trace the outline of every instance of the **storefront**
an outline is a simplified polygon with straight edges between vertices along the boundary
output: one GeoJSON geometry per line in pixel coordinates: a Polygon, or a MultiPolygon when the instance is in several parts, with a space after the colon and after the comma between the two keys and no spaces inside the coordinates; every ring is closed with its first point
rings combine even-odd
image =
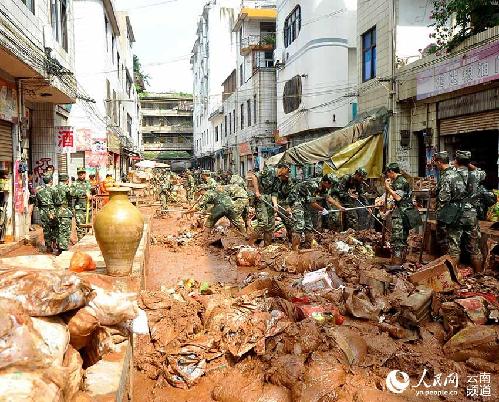
{"type": "Polygon", "coordinates": [[[11,218],[12,200],[12,163],[13,159],[12,136],[12,124],[4,120],[0,120],[0,244],[6,240],[8,224],[11,218]]]}

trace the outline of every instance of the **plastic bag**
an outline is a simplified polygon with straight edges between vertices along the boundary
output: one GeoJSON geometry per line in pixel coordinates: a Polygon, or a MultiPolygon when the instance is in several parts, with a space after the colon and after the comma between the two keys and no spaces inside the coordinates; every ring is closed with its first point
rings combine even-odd
{"type": "Polygon", "coordinates": [[[73,272],[77,272],[78,273],[88,271],[93,271],[96,269],[96,265],[91,256],[85,253],[79,252],[81,251],[76,251],[73,255],[70,262],[70,266],[69,270],[73,272]]]}
{"type": "Polygon", "coordinates": [[[111,326],[119,324],[125,321],[134,319],[138,313],[138,307],[135,293],[128,293],[109,291],[97,287],[94,288],[95,296],[88,304],[93,310],[100,324],[100,325],[111,326]]]}
{"type": "Polygon", "coordinates": [[[50,359],[50,366],[62,366],[65,354],[69,344],[69,339],[70,339],[68,330],[64,322],[60,318],[54,317],[49,317],[47,318],[32,318],[33,326],[43,339],[43,345],[41,345],[41,349],[46,356],[50,359]]]}
{"type": "Polygon", "coordinates": [[[31,316],[52,316],[81,307],[85,304],[86,298],[90,292],[89,288],[83,284],[77,275],[65,272],[51,271],[43,271],[14,270],[10,271],[0,272],[0,298],[4,298],[20,302],[25,311],[31,316]]]}
{"type": "Polygon", "coordinates": [[[88,345],[91,335],[98,326],[99,322],[93,309],[87,306],[77,311],[77,313],[70,318],[67,324],[70,335],[70,343],[77,351],[88,345]]]}
{"type": "Polygon", "coordinates": [[[5,369],[11,367],[27,367],[34,368],[47,366],[50,361],[49,357],[45,355],[43,349],[44,345],[44,341],[40,334],[35,330],[31,319],[22,308],[19,302],[4,299],[0,299],[0,369],[5,369]]]}

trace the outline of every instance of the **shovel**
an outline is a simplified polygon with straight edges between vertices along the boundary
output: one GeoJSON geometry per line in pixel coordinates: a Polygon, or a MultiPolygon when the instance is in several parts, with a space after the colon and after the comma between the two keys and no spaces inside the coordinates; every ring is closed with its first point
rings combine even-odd
{"type": "MultiPolygon", "coordinates": [[[[382,232],[382,237],[381,244],[376,245],[374,249],[375,253],[375,256],[382,258],[390,258],[391,256],[391,251],[390,247],[386,244],[386,218],[383,223],[382,232]]],[[[388,195],[385,191],[385,209],[387,206],[387,201],[388,195]]]]}

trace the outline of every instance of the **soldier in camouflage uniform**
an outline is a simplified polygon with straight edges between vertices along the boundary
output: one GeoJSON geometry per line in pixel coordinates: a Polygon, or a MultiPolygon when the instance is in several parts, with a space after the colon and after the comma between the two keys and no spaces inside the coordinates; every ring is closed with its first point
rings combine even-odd
{"type": "Polygon", "coordinates": [[[71,201],[69,182],[69,178],[67,174],[59,174],[59,184],[53,188],[53,199],[58,223],[57,238],[57,246],[60,252],[68,250],[70,242],[72,221],[72,212],[70,207],[71,201]]]}
{"type": "Polygon", "coordinates": [[[293,244],[291,213],[291,209],[288,198],[295,184],[290,175],[290,167],[285,163],[279,163],[277,166],[276,178],[274,182],[272,193],[272,203],[274,207],[274,212],[280,216],[286,228],[288,239],[293,244]]]}
{"type": "Polygon", "coordinates": [[[203,170],[201,177],[202,179],[202,183],[200,187],[206,190],[214,190],[216,189],[218,185],[217,181],[213,178],[211,176],[211,172],[207,170],[203,170]]]}
{"type": "Polygon", "coordinates": [[[257,221],[257,227],[254,236],[254,241],[263,234],[264,243],[265,247],[271,245],[273,237],[273,233],[275,228],[275,213],[272,202],[272,194],[276,178],[273,170],[271,167],[265,166],[263,170],[254,174],[251,178],[255,192],[255,210],[257,221]]]}
{"type": "Polygon", "coordinates": [[[436,207],[437,229],[437,240],[442,254],[448,254],[458,263],[460,254],[460,245],[462,229],[460,222],[460,215],[467,184],[462,176],[457,173],[449,164],[449,157],[446,151],[435,153],[434,160],[434,164],[440,172],[440,176],[436,190],[436,207]]]}
{"type": "MultiPolygon", "coordinates": [[[[244,187],[238,184],[231,183],[231,184],[224,186],[224,190],[231,198],[233,202],[233,206],[235,218],[235,222],[245,222],[245,218],[249,207],[249,201],[248,194],[244,187]]],[[[246,233],[246,229],[242,232],[246,233]]]]}
{"type": "Polygon", "coordinates": [[[191,172],[190,171],[186,171],[186,176],[184,186],[186,190],[186,194],[187,200],[188,202],[192,202],[194,200],[195,188],[195,180],[191,172]]]}
{"type": "Polygon", "coordinates": [[[317,229],[320,227],[329,229],[340,230],[341,217],[340,212],[329,212],[329,208],[340,210],[344,209],[340,202],[338,201],[340,195],[338,190],[339,182],[338,178],[332,174],[326,174],[321,178],[316,195],[316,203],[322,207],[321,214],[314,214],[317,224],[314,223],[314,227],[317,229]],[[323,220],[319,226],[319,219],[323,220]]]}
{"type": "MultiPolygon", "coordinates": [[[[363,185],[367,177],[367,171],[363,168],[359,168],[353,175],[349,174],[341,177],[338,187],[341,205],[346,208],[357,207],[357,199],[365,205],[366,201],[364,197],[364,189],[363,185]]],[[[356,210],[349,211],[344,214],[344,230],[351,228],[354,229],[358,229],[358,215],[356,210]]]]}
{"type": "Polygon", "coordinates": [[[464,245],[465,250],[470,256],[472,266],[476,272],[481,271],[483,259],[480,248],[481,235],[477,213],[477,209],[480,203],[480,182],[485,179],[485,172],[476,168],[471,170],[467,167],[471,164],[471,152],[467,151],[457,150],[454,165],[456,171],[466,183],[466,193],[462,205],[462,213],[459,221],[461,232],[461,237],[459,244],[464,245]]]}
{"type": "Polygon", "coordinates": [[[84,225],[92,222],[90,202],[91,198],[91,193],[90,195],[91,188],[90,184],[86,179],[86,169],[80,168],[77,172],[77,180],[71,185],[70,194],[74,202],[74,209],[73,213],[75,217],[78,242],[86,235],[88,229],[82,225],[84,225]],[[88,223],[87,220],[87,207],[89,208],[88,219],[88,223]]]}
{"type": "Polygon", "coordinates": [[[407,240],[411,227],[411,223],[408,219],[408,212],[415,209],[412,199],[412,191],[408,182],[400,173],[400,166],[396,163],[390,163],[385,170],[385,174],[387,178],[385,181],[385,189],[388,195],[392,197],[394,201],[395,207],[391,214],[391,231],[392,265],[402,265],[405,261],[407,250],[407,240]]]}
{"type": "Polygon", "coordinates": [[[171,197],[173,186],[169,175],[164,175],[163,177],[162,175],[162,180],[160,183],[160,194],[159,192],[161,207],[164,211],[168,208],[168,204],[171,199],[171,197]]]}
{"type": "Polygon", "coordinates": [[[235,211],[234,204],[230,196],[226,192],[217,190],[208,190],[201,198],[186,214],[194,212],[201,209],[207,210],[210,205],[213,205],[209,213],[209,215],[205,223],[206,227],[210,228],[214,227],[219,220],[224,217],[227,217],[231,223],[242,233],[245,233],[245,225],[241,215],[237,216],[235,211]]]}
{"type": "Polygon", "coordinates": [[[36,206],[38,207],[39,213],[44,235],[44,239],[47,252],[52,252],[55,244],[57,231],[57,218],[54,210],[53,195],[53,187],[52,189],[53,180],[52,175],[47,174],[43,176],[43,183],[36,191],[36,206]]]}

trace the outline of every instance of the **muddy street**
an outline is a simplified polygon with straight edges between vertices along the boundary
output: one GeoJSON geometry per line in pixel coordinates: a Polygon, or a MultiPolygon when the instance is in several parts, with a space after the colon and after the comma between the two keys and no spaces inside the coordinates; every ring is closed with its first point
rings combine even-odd
{"type": "MultiPolygon", "coordinates": [[[[405,263],[404,271],[390,272],[374,256],[372,244],[380,236],[372,232],[327,233],[314,250],[289,251],[288,245],[278,241],[268,247],[249,248],[243,239],[223,222],[213,230],[199,229],[197,217],[183,217],[178,206],[175,211],[158,218],[151,207],[143,212],[152,217],[149,263],[146,268],[146,288],[139,297],[139,306],[147,312],[150,335],[139,335],[134,354],[132,393],[134,401],[327,401],[489,400],[486,392],[497,393],[499,342],[498,325],[493,325],[497,311],[497,279],[485,274],[471,278],[464,267],[450,267],[446,274],[432,279],[434,267],[405,263]],[[470,382],[481,373],[490,375],[490,383],[481,385],[482,395],[470,396],[470,382]],[[416,274],[430,277],[429,281],[410,279],[416,274]],[[395,391],[404,389],[402,398],[395,391]],[[438,289],[442,285],[452,289],[438,289]]],[[[433,263],[441,274],[446,262],[439,264],[433,263]]]]}

